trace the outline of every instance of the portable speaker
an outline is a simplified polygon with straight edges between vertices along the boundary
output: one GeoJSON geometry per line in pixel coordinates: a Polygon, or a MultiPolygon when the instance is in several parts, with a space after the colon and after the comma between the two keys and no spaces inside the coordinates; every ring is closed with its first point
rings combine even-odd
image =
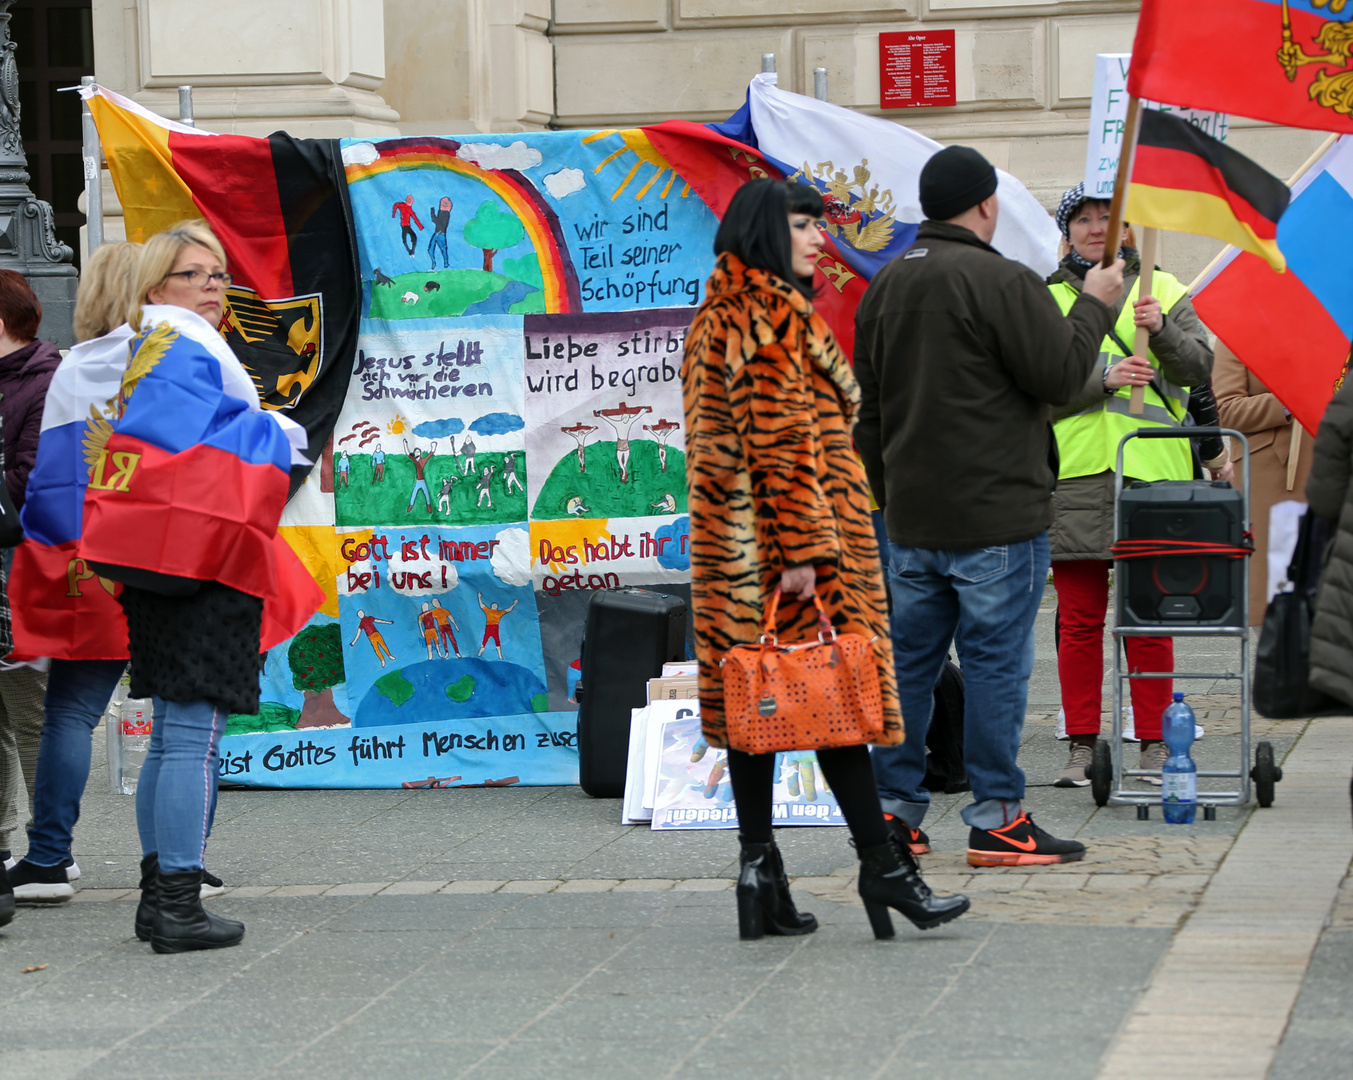
{"type": "MultiPolygon", "coordinates": [[[[1115,563],[1118,626],[1152,627],[1209,626],[1243,626],[1243,591],[1246,587],[1246,560],[1242,558],[1173,555],[1164,557],[1120,560],[1115,563]]],[[[1243,495],[1229,484],[1198,480],[1134,482],[1122,491],[1118,507],[1120,540],[1189,540],[1241,545],[1245,528],[1243,495]]]]}

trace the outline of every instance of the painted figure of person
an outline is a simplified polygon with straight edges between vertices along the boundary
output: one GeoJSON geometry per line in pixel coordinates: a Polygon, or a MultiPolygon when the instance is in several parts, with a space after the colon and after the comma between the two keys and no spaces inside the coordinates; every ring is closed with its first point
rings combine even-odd
{"type": "Polygon", "coordinates": [[[431,270],[435,270],[436,253],[439,247],[442,254],[444,263],[444,269],[449,269],[449,259],[447,251],[447,229],[453,204],[449,197],[441,197],[438,208],[429,210],[430,221],[434,226],[434,231],[430,238],[428,250],[431,260],[431,270]]]}
{"type": "Polygon", "coordinates": [[[590,508],[586,507],[581,496],[573,496],[568,501],[566,505],[566,513],[571,516],[581,517],[590,512],[590,508]]]}
{"type": "Polygon", "coordinates": [[[524,492],[524,488],[516,474],[516,467],[515,460],[519,452],[512,452],[505,455],[504,466],[505,491],[510,494],[515,483],[517,489],[524,492]]]}
{"type": "Polygon", "coordinates": [[[670,436],[679,429],[679,425],[662,418],[654,425],[644,425],[643,429],[656,437],[659,445],[658,449],[661,472],[665,473],[667,466],[667,441],[670,436]]]}
{"type": "Polygon", "coordinates": [[[386,667],[386,659],[395,660],[376,624],[381,623],[388,625],[393,625],[393,621],[368,616],[363,609],[357,609],[358,629],[350,643],[350,647],[354,645],[361,634],[365,633],[382,667],[386,667]]]}
{"type": "Polygon", "coordinates": [[[576,688],[581,678],[581,659],[576,657],[570,664],[566,672],[567,680],[567,689],[568,695],[567,699],[569,703],[578,704],[576,697],[576,688]]]}
{"type": "Polygon", "coordinates": [[[585,443],[588,435],[598,429],[580,422],[573,426],[559,429],[564,433],[573,437],[577,445],[576,450],[579,465],[580,473],[586,473],[585,458],[585,443]]]}
{"type": "Polygon", "coordinates": [[[497,466],[485,466],[476,485],[478,489],[477,508],[482,507],[486,498],[489,510],[493,507],[490,488],[491,478],[497,466]]]}
{"type": "Polygon", "coordinates": [[[660,501],[649,505],[661,514],[672,514],[676,512],[676,501],[672,492],[667,492],[660,501]]]}
{"type": "Polygon", "coordinates": [[[472,438],[467,436],[461,447],[461,454],[464,458],[462,465],[462,475],[472,475],[475,471],[475,455],[476,449],[472,438]]]}
{"type": "Polygon", "coordinates": [[[444,648],[448,646],[450,651],[454,653],[457,658],[461,657],[452,629],[459,631],[460,629],[454,618],[446,608],[442,606],[439,600],[435,598],[431,602],[431,613],[437,624],[441,646],[444,648]]]}
{"type": "Polygon", "coordinates": [[[371,461],[373,472],[372,479],[372,483],[383,482],[384,478],[386,455],[382,448],[381,444],[377,442],[373,450],[371,456],[371,461]]]}
{"type": "Polygon", "coordinates": [[[495,646],[499,659],[504,659],[501,646],[500,631],[500,624],[503,617],[514,609],[520,601],[515,601],[506,609],[500,609],[496,602],[486,605],[483,600],[482,593],[477,593],[478,602],[486,620],[486,627],[478,656],[482,656],[485,649],[492,639],[495,646]]]}
{"type": "Polygon", "coordinates": [[[450,503],[450,495],[453,485],[457,482],[457,478],[453,475],[448,475],[442,482],[439,492],[438,503],[438,510],[447,514],[451,512],[450,503]]]}
{"type": "Polygon", "coordinates": [[[449,449],[448,456],[452,471],[459,474],[460,469],[455,442],[455,435],[449,436],[449,449]]]}
{"type": "Polygon", "coordinates": [[[425,601],[421,606],[421,610],[417,620],[419,629],[425,641],[428,659],[445,658],[438,646],[438,630],[436,617],[432,614],[430,603],[425,601]]]}
{"type": "Polygon", "coordinates": [[[616,436],[616,459],[621,471],[620,482],[624,483],[629,481],[628,465],[630,456],[629,434],[633,424],[642,414],[652,412],[651,406],[628,406],[622,400],[616,409],[594,410],[594,415],[607,421],[613,429],[616,436]]]}
{"type": "Polygon", "coordinates": [[[413,463],[416,476],[406,513],[411,512],[420,492],[426,500],[426,506],[429,513],[433,512],[431,495],[425,479],[425,470],[428,462],[435,453],[437,445],[434,441],[425,457],[419,447],[410,452],[406,439],[403,443],[405,453],[413,463]]]}
{"type": "Polygon", "coordinates": [[[425,228],[413,209],[414,198],[411,193],[403,201],[394,203],[392,209],[392,217],[399,216],[401,225],[401,240],[410,256],[414,255],[417,245],[417,236],[410,223],[416,224],[419,232],[425,228]]]}
{"type": "Polygon", "coordinates": [[[348,452],[345,448],[341,453],[337,469],[339,480],[339,485],[345,488],[349,486],[351,466],[351,460],[348,452]]]}

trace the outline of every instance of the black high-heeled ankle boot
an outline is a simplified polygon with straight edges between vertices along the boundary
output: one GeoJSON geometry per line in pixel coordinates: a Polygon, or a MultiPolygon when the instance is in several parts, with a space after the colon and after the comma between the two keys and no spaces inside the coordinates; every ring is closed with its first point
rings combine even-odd
{"type": "Polygon", "coordinates": [[[962,894],[936,896],[922,879],[915,859],[905,847],[891,838],[887,843],[857,850],[861,865],[858,882],[858,890],[876,938],[892,938],[894,932],[888,908],[895,908],[919,929],[930,929],[958,917],[969,909],[970,901],[962,894]]]}
{"type": "Polygon", "coordinates": [[[203,908],[200,897],[202,870],[197,869],[171,873],[159,872],[157,880],[157,904],[153,920],[151,944],[156,953],[169,953],[230,947],[239,944],[244,935],[243,923],[221,918],[203,908]]]}
{"type": "Polygon", "coordinates": [[[767,934],[786,936],[799,936],[814,932],[819,925],[811,914],[798,912],[790,895],[788,882],[778,848],[773,841],[765,843],[741,842],[741,869],[736,889],[740,937],[744,940],[756,940],[767,934]]]}
{"type": "Polygon", "coordinates": [[[140,899],[135,915],[135,934],[138,940],[146,942],[151,940],[155,910],[157,905],[158,853],[151,853],[141,859],[140,899]]]}

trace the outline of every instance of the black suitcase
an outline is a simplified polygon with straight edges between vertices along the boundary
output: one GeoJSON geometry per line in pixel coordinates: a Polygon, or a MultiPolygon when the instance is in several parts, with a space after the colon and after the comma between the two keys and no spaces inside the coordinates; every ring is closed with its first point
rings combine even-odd
{"type": "Polygon", "coordinates": [[[589,602],[581,654],[582,674],[577,688],[579,772],[581,788],[592,797],[623,797],[632,709],[645,707],[647,680],[660,676],[664,662],[684,660],[687,608],[682,598],[640,588],[622,587],[594,591],[589,602]]]}

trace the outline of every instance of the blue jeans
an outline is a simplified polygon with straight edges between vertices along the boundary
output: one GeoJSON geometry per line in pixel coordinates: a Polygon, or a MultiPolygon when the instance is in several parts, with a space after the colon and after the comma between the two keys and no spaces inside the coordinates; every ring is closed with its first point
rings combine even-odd
{"type": "Polygon", "coordinates": [[[149,750],[140,774],[136,797],[137,820],[143,855],[157,853],[160,870],[171,873],[202,868],[204,851],[210,828],[218,776],[218,747],[229,713],[208,701],[174,702],[155,698],[154,723],[149,750]]]}
{"type": "Polygon", "coordinates": [[[428,249],[431,259],[432,269],[435,270],[436,252],[440,247],[444,263],[444,268],[449,268],[449,259],[447,251],[447,238],[445,232],[434,232],[429,242],[428,249]]]}
{"type": "Polygon", "coordinates": [[[1051,561],[1046,532],[1028,541],[983,549],[930,550],[887,543],[888,578],[893,601],[892,634],[906,740],[901,746],[875,748],[872,755],[883,808],[918,829],[928,809],[929,793],[922,785],[925,774],[925,743],[933,708],[933,692],[954,636],[965,685],[965,761],[974,801],[963,813],[963,821],[978,829],[1000,828],[1019,815],[1025,776],[1016,764],[1034,655],[1033,629],[1051,561]]]}
{"type": "Polygon", "coordinates": [[[34,866],[54,867],[71,857],[72,831],[79,817],[80,803],[90,771],[92,733],[102,716],[126,666],[126,660],[73,661],[54,659],[50,667],[45,703],[45,719],[38,756],[34,796],[34,824],[29,828],[27,862],[34,866]]]}

